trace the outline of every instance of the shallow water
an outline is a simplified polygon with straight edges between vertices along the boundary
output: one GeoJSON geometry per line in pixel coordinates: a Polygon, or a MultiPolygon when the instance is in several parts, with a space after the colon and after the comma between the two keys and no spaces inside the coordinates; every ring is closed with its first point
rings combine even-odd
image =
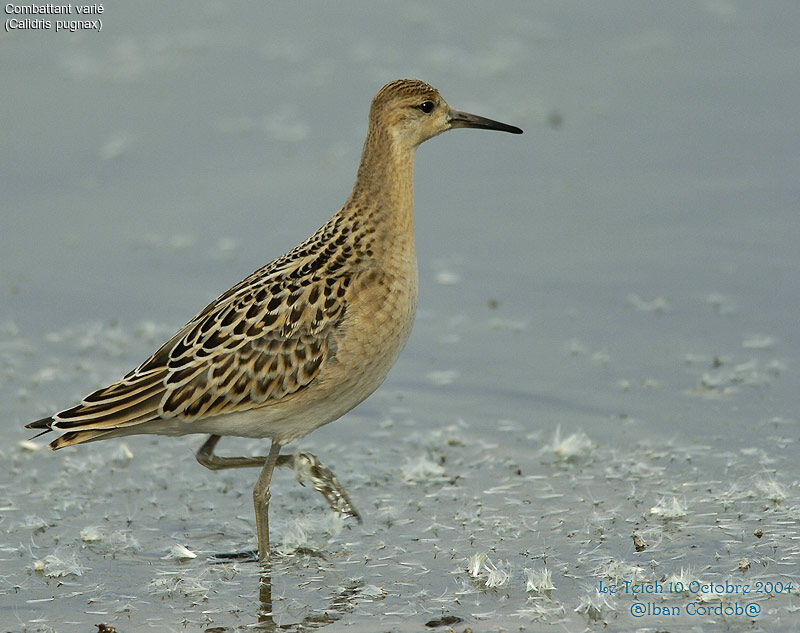
{"type": "MultiPolygon", "coordinates": [[[[350,630],[355,631],[677,630],[792,631],[800,595],[800,469],[797,458],[800,279],[798,191],[800,12],[793,3],[758,5],[721,1],[652,5],[519,2],[466,10],[461,3],[286,5],[231,11],[222,3],[106,6],[102,33],[14,32],[3,37],[0,176],[4,193],[0,239],[0,392],[8,441],[0,449],[0,620],[3,631],[86,632],[101,622],[122,631],[350,630]],[[436,85],[453,106],[522,126],[523,137],[459,130],[428,142],[418,151],[416,185],[420,310],[409,344],[383,387],[351,414],[295,443],[333,468],[365,518],[363,525],[333,516],[319,496],[279,471],[273,484],[271,606],[252,562],[215,560],[212,555],[255,547],[251,500],[255,470],[210,473],[193,461],[202,438],[126,438],[53,453],[29,445],[24,423],[54,411],[129,370],[213,297],[314,230],[345,200],[355,172],[369,100],[381,84],[400,76],[418,76],[436,85]]],[[[223,454],[262,454],[264,442],[227,439],[219,447],[223,454]]]]}

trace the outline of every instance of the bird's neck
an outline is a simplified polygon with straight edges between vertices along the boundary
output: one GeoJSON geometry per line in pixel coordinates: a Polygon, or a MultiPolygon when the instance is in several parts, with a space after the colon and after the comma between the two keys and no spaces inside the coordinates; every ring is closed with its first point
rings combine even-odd
{"type": "Polygon", "coordinates": [[[413,245],[414,218],[413,205],[413,173],[415,148],[406,146],[395,139],[384,129],[371,128],[368,133],[364,146],[355,184],[346,207],[359,216],[362,221],[378,226],[384,235],[380,236],[388,240],[397,240],[410,239],[413,245]]]}

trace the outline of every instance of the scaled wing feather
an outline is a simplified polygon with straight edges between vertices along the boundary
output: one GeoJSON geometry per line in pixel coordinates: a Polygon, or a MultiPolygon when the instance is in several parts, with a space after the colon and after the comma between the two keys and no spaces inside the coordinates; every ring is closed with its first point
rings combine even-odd
{"type": "Polygon", "coordinates": [[[328,261],[309,244],[304,244],[257,271],[210,304],[147,360],[120,380],[85,397],[80,404],[56,414],[51,425],[54,430],[101,432],[163,418],[195,419],[211,415],[251,409],[301,390],[313,381],[325,363],[335,352],[335,331],[346,312],[345,290],[350,284],[350,275],[326,276],[323,281],[313,274],[316,267],[328,261]]]}

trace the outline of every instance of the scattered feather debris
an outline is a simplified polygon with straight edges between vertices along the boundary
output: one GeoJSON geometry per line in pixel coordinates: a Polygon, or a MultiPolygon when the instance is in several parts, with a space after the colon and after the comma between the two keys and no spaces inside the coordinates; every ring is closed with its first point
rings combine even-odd
{"type": "Polygon", "coordinates": [[[708,396],[729,396],[737,392],[740,386],[761,387],[768,385],[785,369],[785,364],[777,360],[770,361],[766,365],[758,359],[754,358],[747,361],[731,365],[725,364],[722,359],[716,358],[714,364],[714,368],[702,374],[698,385],[690,392],[694,395],[708,396]]]}
{"type": "Polygon", "coordinates": [[[409,459],[403,466],[401,470],[402,476],[404,480],[410,483],[419,483],[434,482],[442,480],[445,475],[445,469],[441,464],[434,462],[424,455],[414,459],[409,459]]]}
{"type": "Polygon", "coordinates": [[[488,555],[484,552],[476,552],[468,559],[467,566],[467,571],[472,578],[478,578],[484,565],[488,559],[488,555]]]}
{"type": "Polygon", "coordinates": [[[529,324],[527,320],[512,319],[496,317],[489,318],[488,324],[490,329],[497,330],[515,332],[520,332],[526,330],[529,324]]]}
{"type": "Polygon", "coordinates": [[[787,498],[788,493],[785,487],[774,479],[763,479],[757,481],[756,485],[761,497],[774,503],[781,503],[787,498]]]}
{"type": "Polygon", "coordinates": [[[87,542],[97,542],[102,540],[104,535],[103,531],[100,527],[96,526],[87,526],[80,531],[80,537],[82,541],[87,542]]]}
{"type": "Polygon", "coordinates": [[[68,576],[80,576],[89,569],[80,562],[76,553],[71,553],[67,555],[63,556],[57,553],[48,554],[42,561],[34,561],[34,570],[40,571],[46,576],[54,578],[62,578],[68,576]]]}
{"type": "MultiPolygon", "coordinates": [[[[398,389],[379,391],[371,404],[380,410],[377,424],[325,428],[302,442],[336,471],[366,519],[363,525],[328,510],[311,485],[302,489],[286,470],[275,472],[272,605],[277,617],[333,622],[354,613],[381,614],[388,630],[409,619],[452,614],[510,630],[537,628],[532,622],[569,629],[626,626],[632,596],[596,594],[599,585],[674,581],[687,589],[671,598],[720,605],[719,591],[701,591],[693,581],[732,577],[778,581],[792,575],[800,562],[800,491],[796,475],[797,421],[780,397],[794,368],[770,351],[790,342],[762,334],[741,335],[750,325],[738,326],[726,339],[710,337],[695,349],[665,349],[666,364],[629,365],[630,350],[583,330],[568,344],[563,365],[591,387],[591,398],[548,414],[533,410],[523,383],[484,407],[493,387],[471,395],[456,424],[441,423],[453,401],[450,390],[424,390],[440,409],[437,424],[418,419],[429,403],[398,389]],[[681,397],[695,383],[694,393],[720,400],[710,403],[681,397]],[[734,427],[748,439],[732,435],[721,445],[716,438],[734,427]]],[[[260,581],[256,566],[239,562],[253,544],[250,470],[207,472],[196,467],[197,438],[130,438],[53,454],[27,439],[0,449],[9,476],[0,487],[0,554],[9,582],[0,595],[14,605],[41,605],[43,613],[73,613],[84,630],[107,614],[124,614],[139,626],[159,627],[147,614],[180,614],[186,629],[218,630],[248,627],[259,607],[251,601],[260,581]],[[213,563],[195,554],[201,550],[234,554],[213,563]],[[96,590],[99,577],[109,591],[96,590]]],[[[78,324],[50,335],[23,338],[20,327],[12,324],[0,344],[0,375],[11,418],[24,423],[127,371],[175,328],[145,320],[138,324],[78,324]]],[[[459,313],[440,322],[436,340],[464,343],[486,323],[459,313]]],[[[474,385],[474,368],[460,367],[428,374],[427,383],[474,385]]],[[[503,331],[526,332],[529,324],[505,319],[513,303],[504,299],[488,324],[503,331]]],[[[789,623],[796,594],[771,594],[770,618],[789,623]]],[[[263,454],[263,442],[241,440],[239,453],[233,438],[224,440],[231,454],[263,454]]],[[[233,244],[220,243],[199,255],[233,254],[233,244]]],[[[167,249],[183,244],[161,235],[151,245],[167,249]]],[[[681,311],[656,320],[682,318],[690,303],[681,298],[681,311]]],[[[723,299],[709,302],[717,313],[726,312],[723,299]]],[[[659,312],[658,302],[640,308],[659,312]]],[[[568,311],[573,325],[582,316],[568,311]]]]}
{"type": "Polygon", "coordinates": [[[633,293],[628,295],[627,300],[637,311],[645,312],[666,313],[670,308],[669,300],[662,296],[657,296],[650,300],[643,299],[637,294],[633,293]]]}
{"type": "Polygon", "coordinates": [[[179,544],[174,544],[166,555],[162,557],[162,560],[176,560],[183,561],[197,558],[197,554],[190,550],[186,546],[179,544]]]}
{"type": "Polygon", "coordinates": [[[471,578],[484,580],[484,586],[488,588],[497,588],[507,584],[510,580],[511,576],[508,564],[501,563],[497,565],[493,563],[485,552],[479,552],[471,555],[467,562],[467,571],[471,578]]]}
{"type": "Polygon", "coordinates": [[[731,298],[719,293],[711,293],[706,298],[706,303],[710,305],[714,310],[716,312],[721,315],[731,315],[736,313],[736,304],[731,298]]]}
{"type": "Polygon", "coordinates": [[[167,574],[154,578],[149,584],[147,588],[148,592],[151,596],[167,599],[173,599],[181,597],[196,599],[206,599],[212,588],[212,583],[203,580],[199,577],[176,574],[167,574]]]}
{"type": "Polygon", "coordinates": [[[126,133],[122,132],[116,134],[104,143],[98,150],[98,154],[101,159],[105,161],[112,160],[118,158],[124,154],[132,144],[132,138],[126,133]]]}
{"type": "Polygon", "coordinates": [[[603,622],[607,620],[615,610],[615,600],[608,594],[602,593],[598,590],[594,590],[592,593],[581,597],[579,605],[575,608],[575,612],[585,616],[590,623],[603,622]]]}
{"type": "Polygon", "coordinates": [[[134,454],[125,442],[119,442],[111,454],[110,458],[110,462],[119,466],[125,466],[134,458],[134,454]]]}
{"type": "Polygon", "coordinates": [[[541,449],[544,454],[551,454],[559,459],[567,462],[572,461],[588,456],[596,446],[586,434],[581,431],[562,438],[560,425],[558,426],[550,444],[546,445],[541,449]]]}
{"type": "Polygon", "coordinates": [[[460,374],[457,370],[441,370],[437,371],[430,371],[426,376],[430,383],[439,386],[445,386],[454,383],[458,378],[460,374]]]}
{"type": "Polygon", "coordinates": [[[435,276],[435,280],[437,284],[444,285],[455,285],[460,283],[461,279],[460,275],[454,271],[446,270],[441,270],[436,272],[435,276]]]}
{"type": "Polygon", "coordinates": [[[650,508],[650,514],[662,517],[665,519],[676,519],[686,517],[688,512],[686,506],[679,501],[675,496],[670,499],[662,498],[656,505],[650,508]]]}
{"type": "Polygon", "coordinates": [[[554,591],[556,588],[552,581],[552,573],[547,567],[540,569],[532,569],[526,568],[523,570],[526,578],[526,592],[533,593],[542,594],[554,591]]]}
{"type": "Polygon", "coordinates": [[[742,341],[742,347],[746,349],[771,349],[776,343],[775,337],[764,334],[754,334],[742,341]]]}

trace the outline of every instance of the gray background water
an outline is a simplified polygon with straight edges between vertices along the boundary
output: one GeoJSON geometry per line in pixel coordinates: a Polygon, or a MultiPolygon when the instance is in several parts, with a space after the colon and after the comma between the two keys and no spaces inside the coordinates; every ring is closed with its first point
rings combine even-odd
{"type": "MultiPolygon", "coordinates": [[[[800,116],[800,10],[795,2],[707,2],[638,3],[508,2],[469,7],[461,3],[106,3],[101,33],[11,32],[0,36],[2,230],[0,234],[0,398],[5,441],[0,448],[0,619],[3,631],[89,632],[101,621],[121,631],[238,631],[255,627],[367,631],[668,630],[790,631],[800,604],[800,490],[798,392],[800,281],[800,116]],[[414,75],[435,84],[453,106],[522,126],[525,136],[458,130],[425,144],[417,154],[416,194],[421,293],[419,315],[409,344],[381,390],[355,411],[297,443],[333,468],[366,518],[362,525],[336,519],[317,496],[280,472],[273,483],[273,616],[265,616],[253,563],[211,561],[213,554],[255,547],[250,494],[256,471],[210,473],[193,462],[201,438],[134,438],[52,452],[33,450],[22,424],[62,407],[129,370],[218,293],[314,231],[346,199],[357,165],[369,101],[383,82],[414,75]],[[749,584],[715,595],[699,584],[749,584]],[[170,555],[178,544],[199,555],[185,562],[170,555]]],[[[219,448],[228,454],[264,452],[267,443],[228,439],[219,448]]]]}

